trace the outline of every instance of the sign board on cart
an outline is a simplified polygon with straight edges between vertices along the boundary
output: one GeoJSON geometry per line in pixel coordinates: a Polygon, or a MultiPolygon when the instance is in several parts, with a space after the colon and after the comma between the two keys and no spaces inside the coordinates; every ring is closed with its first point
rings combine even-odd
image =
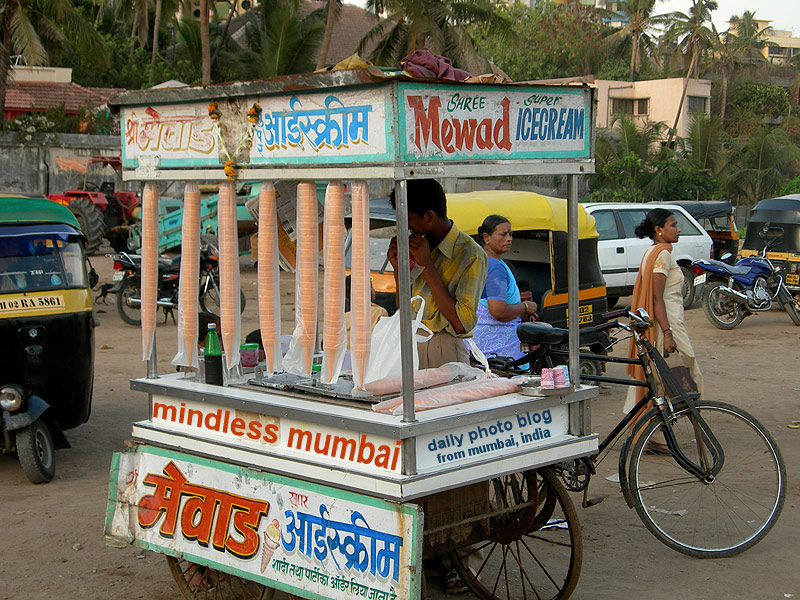
{"type": "Polygon", "coordinates": [[[422,516],[417,505],[392,503],[340,490],[149,446],[141,446],[113,457],[105,532],[110,542],[132,544],[208,566],[304,597],[340,599],[361,598],[390,600],[420,597],[420,584],[422,516]]]}
{"type": "Polygon", "coordinates": [[[353,178],[353,168],[378,167],[416,169],[417,175],[432,176],[461,167],[469,175],[498,175],[497,169],[524,168],[525,173],[588,173],[593,171],[594,129],[592,89],[587,86],[485,85],[449,82],[423,83],[403,78],[371,78],[366,86],[354,76],[350,78],[361,85],[340,85],[349,79],[340,75],[334,86],[328,73],[304,79],[304,85],[282,88],[279,94],[265,81],[263,90],[253,81],[245,90],[221,85],[205,92],[193,89],[127,92],[114,98],[121,108],[123,165],[128,179],[159,178],[161,170],[174,178],[182,170],[186,179],[208,176],[206,169],[218,169],[230,158],[250,170],[249,176],[293,177],[304,169],[342,169],[343,177],[353,178]],[[247,111],[256,105],[261,109],[257,120],[247,126],[247,111]],[[209,99],[218,107],[214,120],[209,115],[209,99]],[[290,176],[274,168],[292,168],[290,176]]]}
{"type": "MultiPolygon", "coordinates": [[[[314,424],[285,417],[275,417],[240,409],[234,410],[205,401],[201,402],[153,394],[150,427],[162,431],[180,434],[267,454],[273,454],[315,463],[325,466],[370,474],[399,476],[402,471],[402,457],[400,441],[379,435],[344,429],[329,425],[314,424]]],[[[416,445],[416,462],[418,471],[422,473],[477,463],[490,459],[550,446],[568,437],[568,405],[560,405],[522,410],[511,416],[424,434],[418,437],[416,445]]]]}

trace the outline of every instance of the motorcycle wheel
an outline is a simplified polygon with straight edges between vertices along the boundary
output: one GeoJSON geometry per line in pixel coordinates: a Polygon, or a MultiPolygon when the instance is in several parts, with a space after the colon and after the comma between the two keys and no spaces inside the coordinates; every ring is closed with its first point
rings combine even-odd
{"type": "Polygon", "coordinates": [[[141,287],[139,279],[133,277],[124,281],[120,289],[116,294],[115,302],[117,313],[124,322],[130,325],[137,326],[141,326],[141,312],[140,305],[133,305],[128,301],[132,298],[137,298],[141,299],[141,287]]]}
{"type": "Polygon", "coordinates": [[[704,311],[709,321],[716,327],[723,330],[731,330],[738,326],[742,321],[744,316],[741,305],[723,296],[718,290],[723,284],[719,281],[711,283],[707,283],[705,292],[703,298],[703,305],[704,311]]]}
{"type": "Polygon", "coordinates": [[[684,309],[689,309],[694,304],[696,291],[694,284],[694,274],[688,267],[682,266],[680,268],[684,278],[684,283],[682,288],[684,309]]]}
{"type": "Polygon", "coordinates": [[[35,484],[51,482],[55,474],[55,448],[47,425],[39,419],[29,426],[16,431],[16,443],[18,459],[23,471],[28,479],[35,484]]]}
{"type": "Polygon", "coordinates": [[[800,314],[797,303],[792,295],[784,288],[782,288],[779,293],[779,299],[784,309],[790,317],[795,326],[800,326],[800,314]]]}

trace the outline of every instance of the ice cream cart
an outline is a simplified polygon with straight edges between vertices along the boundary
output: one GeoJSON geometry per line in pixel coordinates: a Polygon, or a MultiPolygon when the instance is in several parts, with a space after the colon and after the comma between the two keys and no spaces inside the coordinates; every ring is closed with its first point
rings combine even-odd
{"type": "MultiPolygon", "coordinates": [[[[447,556],[472,590],[482,598],[567,598],[577,584],[582,554],[580,526],[568,495],[547,465],[596,453],[598,440],[591,431],[589,406],[598,389],[578,381],[577,319],[569,321],[571,387],[545,393],[531,383],[499,395],[422,411],[416,404],[409,253],[406,184],[408,179],[563,174],[568,180],[569,312],[578,315],[577,175],[594,171],[594,91],[585,85],[497,85],[415,80],[369,68],[200,87],[124,92],[112,100],[121,113],[124,179],[146,182],[143,197],[142,357],[147,361],[147,376],[131,381],[131,389],[149,395],[149,419],[133,424],[131,448],[113,456],[105,534],[110,544],[133,544],[165,554],[184,597],[268,598],[276,589],[304,598],[419,598],[424,592],[423,557],[447,556]],[[229,350],[224,359],[226,385],[208,385],[198,371],[196,289],[182,289],[177,363],[183,372],[157,374],[154,316],[157,304],[157,238],[149,206],[157,205],[155,181],[185,181],[185,220],[199,201],[195,182],[244,178],[264,181],[259,208],[259,320],[266,360],[251,373],[239,364],[238,254],[233,235],[235,218],[225,183],[220,190],[221,339],[229,350]],[[352,192],[353,246],[369,241],[368,208],[368,179],[395,182],[400,265],[398,274],[401,370],[394,413],[376,412],[364,385],[370,350],[368,323],[360,317],[368,287],[368,245],[354,251],[350,373],[342,365],[340,288],[334,283],[342,272],[343,181],[352,192]],[[271,182],[298,181],[296,322],[288,352],[281,352],[277,302],[276,222],[271,182]],[[323,268],[320,276],[315,181],[327,181],[323,268]],[[324,339],[321,369],[316,371],[315,340],[318,330],[324,339]]],[[[181,280],[192,281],[199,240],[184,220],[181,280]]],[[[454,382],[437,387],[446,397],[461,384],[454,382]]]]}

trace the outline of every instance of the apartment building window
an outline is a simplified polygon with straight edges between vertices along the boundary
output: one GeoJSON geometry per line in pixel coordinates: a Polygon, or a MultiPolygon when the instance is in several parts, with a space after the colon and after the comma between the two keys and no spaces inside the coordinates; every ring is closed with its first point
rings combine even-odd
{"type": "Polygon", "coordinates": [[[634,99],[627,99],[613,98],[612,101],[612,113],[615,114],[634,115],[634,99]]]}
{"type": "Polygon", "coordinates": [[[707,112],[706,108],[707,98],[701,97],[689,96],[688,99],[687,107],[689,114],[700,113],[704,114],[707,112]]]}
{"type": "Polygon", "coordinates": [[[612,113],[616,115],[625,115],[636,116],[649,114],[649,98],[639,99],[634,99],[612,98],[612,113]]]}
{"type": "Polygon", "coordinates": [[[790,49],[785,47],[773,46],[768,47],[768,52],[770,57],[779,57],[788,58],[790,54],[790,49]]]}

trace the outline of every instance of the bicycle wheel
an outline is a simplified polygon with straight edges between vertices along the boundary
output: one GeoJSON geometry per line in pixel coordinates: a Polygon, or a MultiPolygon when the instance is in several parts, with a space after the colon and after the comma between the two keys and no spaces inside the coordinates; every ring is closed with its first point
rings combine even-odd
{"type": "Polygon", "coordinates": [[[271,600],[274,595],[274,590],[258,583],[183,559],[166,556],[167,563],[182,595],[187,600],[271,600]]]}
{"type": "Polygon", "coordinates": [[[582,539],[577,513],[566,491],[553,472],[548,468],[505,476],[492,480],[489,487],[489,506],[491,512],[529,502],[531,505],[490,518],[489,540],[459,551],[453,552],[450,556],[462,580],[479,598],[486,600],[516,600],[521,598],[552,599],[566,599],[572,594],[578,582],[582,560],[582,539]]]}
{"type": "MultiPolygon", "coordinates": [[[[682,469],[671,455],[649,455],[644,452],[649,441],[663,441],[664,422],[657,417],[644,428],[633,448],[629,465],[628,484],[637,513],[647,528],[662,542],[678,552],[700,558],[718,558],[736,555],[751,547],[763,538],[777,521],[785,500],[785,466],[774,439],[756,419],[744,411],[729,404],[701,400],[695,406],[723,449],[724,461],[721,471],[714,477],[699,478],[682,469]]],[[[710,463],[710,452],[697,438],[689,409],[685,407],[675,413],[669,425],[683,453],[695,464],[710,463]],[[699,458],[701,446],[705,459],[699,458]]]]}

